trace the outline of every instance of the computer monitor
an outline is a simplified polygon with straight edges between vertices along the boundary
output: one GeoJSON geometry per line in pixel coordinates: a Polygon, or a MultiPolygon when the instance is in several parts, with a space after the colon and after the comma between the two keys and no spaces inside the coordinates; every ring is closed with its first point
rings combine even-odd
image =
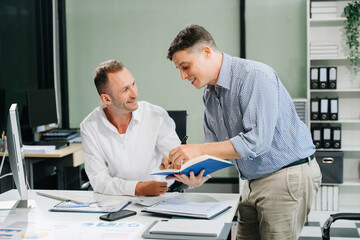
{"type": "Polygon", "coordinates": [[[20,199],[14,207],[21,208],[26,208],[35,206],[33,200],[28,200],[28,189],[27,189],[25,173],[24,168],[24,157],[22,151],[22,141],[19,117],[17,105],[16,103],[10,106],[7,122],[6,134],[7,138],[7,146],[10,165],[16,187],[20,195],[20,199]]]}
{"type": "Polygon", "coordinates": [[[29,125],[33,129],[39,126],[46,125],[54,123],[58,123],[56,107],[55,89],[37,89],[35,90],[27,90],[27,103],[28,107],[29,125]]]}

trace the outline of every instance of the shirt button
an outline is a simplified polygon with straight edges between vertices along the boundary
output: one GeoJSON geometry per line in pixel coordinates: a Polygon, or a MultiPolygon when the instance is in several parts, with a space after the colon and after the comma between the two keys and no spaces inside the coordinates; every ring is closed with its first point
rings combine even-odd
{"type": "Polygon", "coordinates": [[[221,121],[223,121],[223,118],[221,118],[221,121]]]}
{"type": "Polygon", "coordinates": [[[228,140],[228,137],[225,137],[226,140],[228,140]]]}

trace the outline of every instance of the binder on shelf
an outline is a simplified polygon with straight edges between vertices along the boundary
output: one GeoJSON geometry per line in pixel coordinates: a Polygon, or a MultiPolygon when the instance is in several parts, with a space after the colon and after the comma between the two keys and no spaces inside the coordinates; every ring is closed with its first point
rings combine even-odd
{"type": "Polygon", "coordinates": [[[333,211],[333,187],[334,186],[330,185],[328,186],[327,187],[327,205],[328,205],[327,207],[327,211],[333,211]]]}
{"type": "Polygon", "coordinates": [[[334,211],[338,211],[339,209],[339,186],[335,186],[334,184],[333,189],[333,209],[334,211]]]}
{"type": "Polygon", "coordinates": [[[332,127],[332,148],[339,149],[341,148],[341,127],[332,127]]]}
{"type": "Polygon", "coordinates": [[[338,120],[338,98],[331,98],[333,99],[329,99],[329,119],[332,120],[338,120]]]}
{"type": "Polygon", "coordinates": [[[318,89],[319,87],[319,69],[316,67],[312,67],[314,68],[310,68],[310,88],[313,89],[318,89]]]}
{"type": "Polygon", "coordinates": [[[328,120],[329,118],[329,109],[328,105],[329,101],[327,98],[323,98],[321,99],[320,100],[320,120],[328,120]]]}
{"type": "Polygon", "coordinates": [[[321,206],[322,194],[321,187],[320,187],[317,192],[316,195],[315,210],[320,211],[321,211],[321,206]]]}
{"type": "Polygon", "coordinates": [[[329,127],[323,127],[322,130],[322,147],[325,148],[331,148],[331,128],[329,127]]]}
{"type": "Polygon", "coordinates": [[[329,89],[336,89],[337,87],[337,68],[335,67],[329,67],[328,70],[328,85],[329,89]]]}
{"type": "Polygon", "coordinates": [[[322,186],[321,189],[321,198],[322,196],[321,203],[321,210],[323,211],[327,211],[328,203],[327,205],[328,201],[327,203],[328,193],[327,195],[328,186],[322,186]]]}
{"type": "Polygon", "coordinates": [[[314,127],[313,126],[312,131],[313,142],[316,148],[320,148],[322,147],[321,142],[321,128],[319,127],[314,127]]]}
{"type": "Polygon", "coordinates": [[[319,117],[319,99],[317,98],[312,98],[311,101],[311,119],[313,120],[317,120],[321,119],[319,117]]]}
{"type": "Polygon", "coordinates": [[[319,88],[322,89],[326,89],[328,88],[328,84],[327,69],[326,67],[320,67],[319,70],[319,85],[320,83],[319,88]]]}

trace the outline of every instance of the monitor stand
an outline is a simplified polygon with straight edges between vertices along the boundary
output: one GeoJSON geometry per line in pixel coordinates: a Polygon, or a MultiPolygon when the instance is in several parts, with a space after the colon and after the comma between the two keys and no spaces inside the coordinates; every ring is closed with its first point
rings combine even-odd
{"type": "Polygon", "coordinates": [[[0,201],[0,211],[3,210],[11,210],[19,208],[34,208],[35,206],[35,200],[30,199],[28,200],[18,200],[4,201],[0,201]]]}
{"type": "Polygon", "coordinates": [[[29,200],[19,200],[18,199],[17,204],[16,208],[35,208],[35,200],[31,199],[27,199],[29,200]]]}

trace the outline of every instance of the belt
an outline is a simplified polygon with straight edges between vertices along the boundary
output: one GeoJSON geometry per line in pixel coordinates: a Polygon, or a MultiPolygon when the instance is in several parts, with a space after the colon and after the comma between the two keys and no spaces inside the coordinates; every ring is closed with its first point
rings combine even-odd
{"type": "Polygon", "coordinates": [[[292,163],[290,163],[290,164],[283,167],[282,168],[282,169],[285,168],[294,166],[302,164],[308,162],[314,159],[314,154],[310,155],[312,156],[302,159],[301,159],[292,163]],[[310,157],[310,160],[309,159],[310,157]]]}

